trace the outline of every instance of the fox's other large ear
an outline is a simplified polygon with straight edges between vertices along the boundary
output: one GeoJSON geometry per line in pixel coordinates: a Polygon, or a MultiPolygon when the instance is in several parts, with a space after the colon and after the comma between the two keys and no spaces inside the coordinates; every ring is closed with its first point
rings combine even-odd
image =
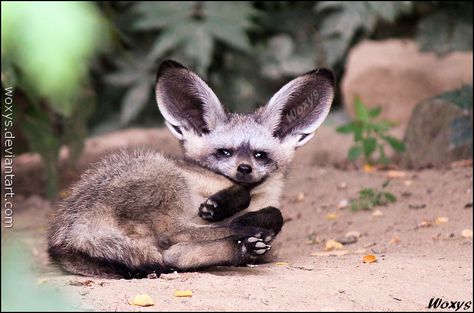
{"type": "Polygon", "coordinates": [[[295,146],[301,146],[312,138],[316,130],[322,123],[328,115],[334,97],[335,87],[335,76],[331,70],[320,68],[307,73],[294,79],[285,85],[270,99],[268,103],[257,112],[257,118],[261,124],[269,128],[275,137],[285,140],[290,138],[295,140],[295,146]]]}
{"type": "Polygon", "coordinates": [[[199,76],[175,61],[168,60],[161,63],[157,74],[156,91],[156,98],[158,105],[160,111],[166,120],[166,124],[175,136],[182,140],[189,131],[193,131],[195,134],[200,135],[207,133],[213,129],[219,121],[224,121],[228,118],[218,98],[210,88],[199,76]]]}

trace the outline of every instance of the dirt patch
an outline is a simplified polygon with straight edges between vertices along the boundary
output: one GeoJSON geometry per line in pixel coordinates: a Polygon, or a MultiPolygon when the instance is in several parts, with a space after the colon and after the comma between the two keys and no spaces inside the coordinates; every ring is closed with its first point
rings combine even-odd
{"type": "Polygon", "coordinates": [[[447,169],[433,169],[418,171],[407,171],[404,178],[392,179],[387,189],[397,197],[397,202],[378,208],[383,216],[373,216],[373,211],[352,212],[347,208],[337,208],[341,201],[356,197],[359,190],[366,187],[380,188],[387,177],[387,172],[379,171],[368,173],[358,170],[342,170],[329,166],[322,166],[318,158],[322,155],[332,160],[344,158],[350,141],[336,134],[325,127],[312,142],[298,152],[285,188],[282,209],[286,222],[281,233],[274,242],[269,263],[246,267],[222,267],[203,272],[168,274],[156,279],[128,280],[110,280],[89,278],[63,274],[48,263],[45,248],[46,227],[51,207],[49,202],[38,196],[17,196],[16,201],[15,232],[23,234],[22,239],[31,249],[35,267],[40,272],[39,277],[47,277],[46,285],[54,286],[69,296],[75,305],[88,310],[197,311],[243,310],[248,311],[279,310],[425,310],[430,299],[439,297],[449,301],[473,301],[472,276],[473,263],[472,240],[461,236],[463,229],[473,229],[472,196],[472,166],[447,169]],[[323,251],[327,240],[340,238],[350,231],[359,232],[360,236],[356,242],[343,247],[344,252],[337,256],[311,256],[323,251]],[[128,299],[143,293],[149,294],[155,302],[154,306],[144,308],[128,305],[128,299]],[[192,298],[174,298],[174,290],[192,290],[192,298]],[[369,264],[362,263],[364,254],[375,254],[377,262],[369,264]],[[436,223],[437,217],[448,217],[447,223],[436,223]]]}

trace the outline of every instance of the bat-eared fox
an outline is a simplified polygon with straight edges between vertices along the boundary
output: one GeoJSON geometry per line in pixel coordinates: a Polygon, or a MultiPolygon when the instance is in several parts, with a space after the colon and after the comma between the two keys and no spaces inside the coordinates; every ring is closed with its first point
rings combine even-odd
{"type": "Polygon", "coordinates": [[[157,152],[143,150],[117,153],[106,157],[84,173],[79,181],[71,187],[69,195],[58,203],[50,225],[48,237],[49,254],[52,260],[69,272],[89,276],[135,278],[176,270],[186,271],[221,265],[244,265],[258,260],[271,248],[270,243],[283,227],[283,218],[278,207],[284,179],[296,148],[309,141],[328,114],[334,95],[335,77],[330,70],[319,68],[298,77],[286,84],[264,105],[251,114],[239,114],[227,112],[209,86],[196,74],[175,61],[164,61],[159,67],[156,84],[156,101],[170,131],[181,141],[184,156],[180,159],[167,157],[157,152]]]}

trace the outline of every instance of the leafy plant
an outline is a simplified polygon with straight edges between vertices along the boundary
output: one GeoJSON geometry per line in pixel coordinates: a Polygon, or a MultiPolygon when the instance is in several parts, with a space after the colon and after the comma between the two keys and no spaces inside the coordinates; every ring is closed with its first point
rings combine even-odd
{"type": "Polygon", "coordinates": [[[404,151],[405,147],[404,143],[400,141],[396,138],[386,133],[393,127],[393,123],[386,121],[378,121],[374,120],[380,115],[382,109],[378,107],[369,110],[362,102],[359,97],[355,99],[355,119],[348,123],[337,128],[337,132],[345,134],[353,133],[355,144],[348,150],[348,159],[352,161],[363,155],[366,163],[371,164],[375,163],[386,164],[390,162],[386,156],[385,149],[385,142],[394,150],[398,152],[404,151]],[[378,157],[375,161],[374,156],[378,152],[378,157]]]}
{"type": "Polygon", "coordinates": [[[396,19],[413,11],[413,3],[410,1],[320,1],[314,6],[314,10],[321,19],[320,30],[322,44],[327,63],[331,66],[333,66],[344,58],[350,46],[362,38],[371,36],[375,32],[379,22],[382,21],[393,23],[396,19]]]}
{"type": "Polygon", "coordinates": [[[49,197],[54,197],[58,188],[58,172],[57,167],[58,155],[61,144],[69,145],[73,156],[72,161],[79,155],[82,145],[82,140],[87,132],[87,121],[93,105],[93,95],[87,78],[91,59],[95,53],[104,47],[106,25],[97,9],[93,4],[85,2],[55,3],[51,2],[33,3],[2,2],[2,86],[14,88],[15,125],[20,129],[31,151],[37,152],[44,162],[47,180],[46,192],[49,197]]]}
{"type": "Polygon", "coordinates": [[[377,206],[388,205],[386,204],[396,202],[396,196],[391,193],[384,190],[388,185],[389,181],[387,180],[382,186],[382,190],[378,190],[373,188],[365,188],[359,191],[359,195],[358,199],[353,200],[349,203],[352,211],[369,210],[377,206]]]}
{"type": "Polygon", "coordinates": [[[252,18],[258,13],[251,3],[245,2],[202,2],[198,1],[178,2],[150,2],[140,1],[129,7],[134,17],[128,38],[130,42],[135,43],[143,34],[148,35],[150,43],[138,51],[139,55],[126,56],[126,60],[119,60],[117,71],[107,75],[108,82],[127,89],[122,101],[119,124],[126,125],[133,121],[144,108],[151,98],[156,72],[157,63],[164,58],[173,58],[177,59],[207,78],[209,69],[214,58],[215,51],[220,48],[219,45],[245,53],[250,53],[253,49],[246,31],[253,26],[252,18]]]}

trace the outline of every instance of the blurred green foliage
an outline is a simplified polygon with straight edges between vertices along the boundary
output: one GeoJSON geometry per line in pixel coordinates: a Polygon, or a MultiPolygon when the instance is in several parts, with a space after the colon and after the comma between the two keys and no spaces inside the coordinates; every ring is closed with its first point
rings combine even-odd
{"type": "Polygon", "coordinates": [[[377,206],[383,206],[397,201],[396,196],[389,192],[385,191],[385,188],[389,185],[389,180],[384,182],[381,190],[373,188],[365,188],[359,191],[358,198],[351,201],[350,203],[350,207],[352,211],[366,210],[370,210],[377,206]]]}
{"type": "Polygon", "coordinates": [[[396,2],[350,1],[205,2],[191,1],[183,2],[103,1],[98,3],[78,2],[15,3],[2,2],[2,82],[3,86],[16,85],[16,93],[21,95],[22,109],[18,111],[17,122],[31,149],[39,152],[47,162],[49,175],[48,194],[53,195],[55,191],[57,152],[62,143],[75,147],[72,156],[77,156],[81,148],[81,142],[88,130],[95,134],[135,125],[146,126],[157,125],[162,121],[152,95],[157,66],[163,59],[172,58],[192,68],[207,80],[225,105],[235,111],[247,111],[266,102],[275,90],[292,77],[318,66],[330,66],[341,78],[347,53],[352,46],[365,38],[380,39],[394,37],[419,39],[423,49],[444,53],[453,50],[472,49],[472,2],[423,2],[401,1],[396,2]]]}
{"type": "Polygon", "coordinates": [[[48,179],[46,191],[49,196],[54,196],[57,191],[57,165],[59,149],[62,143],[71,145],[71,155],[73,160],[81,150],[81,144],[86,133],[87,118],[91,112],[92,103],[88,97],[90,88],[88,78],[92,57],[103,44],[107,30],[100,13],[94,4],[86,2],[1,2],[2,28],[1,50],[2,64],[2,86],[15,87],[15,94],[20,93],[24,96],[23,100],[26,104],[15,102],[15,124],[19,127],[31,150],[39,153],[44,160],[48,179]]]}
{"type": "Polygon", "coordinates": [[[88,60],[99,44],[101,39],[100,35],[103,30],[99,13],[92,4],[84,2],[44,2],[36,3],[2,2],[2,57],[11,65],[21,69],[18,84],[25,86],[28,93],[37,100],[41,98],[48,99],[49,106],[57,113],[64,116],[70,116],[73,112],[76,104],[75,99],[80,91],[89,69],[88,60]]]}
{"type": "Polygon", "coordinates": [[[9,311],[37,312],[74,311],[79,311],[79,309],[74,307],[56,288],[49,286],[47,282],[43,284],[39,284],[37,273],[32,269],[36,267],[29,260],[33,259],[31,253],[28,253],[26,247],[17,236],[9,236],[8,240],[5,241],[2,234],[1,274],[1,308],[2,312],[9,311]]]}
{"type": "Polygon", "coordinates": [[[377,107],[369,110],[362,102],[360,98],[356,98],[354,103],[355,113],[355,118],[350,122],[337,128],[337,132],[345,134],[353,133],[354,145],[348,150],[348,160],[355,160],[363,155],[365,163],[370,164],[376,163],[383,164],[387,164],[391,161],[386,157],[385,147],[386,142],[391,148],[397,152],[401,152],[405,150],[405,146],[403,142],[394,137],[386,133],[394,126],[392,122],[388,121],[378,121],[377,118],[382,111],[381,107],[377,107]],[[375,153],[378,153],[378,158],[374,159],[375,153]]]}

